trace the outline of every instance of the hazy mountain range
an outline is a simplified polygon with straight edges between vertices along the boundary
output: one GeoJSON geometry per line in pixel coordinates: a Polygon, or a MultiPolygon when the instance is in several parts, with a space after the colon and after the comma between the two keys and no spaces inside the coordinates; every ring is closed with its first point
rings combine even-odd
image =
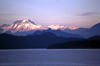
{"type": "Polygon", "coordinates": [[[84,38],[86,38],[96,35],[100,35],[100,23],[97,24],[88,29],[86,28],[80,28],[73,30],[68,30],[66,29],[62,31],[69,33],[76,34],[86,37],[84,38]]]}
{"type": "Polygon", "coordinates": [[[40,30],[33,32],[35,33],[29,34],[27,34],[31,36],[32,35],[40,35],[46,32],[49,32],[55,34],[56,36],[68,38],[69,37],[75,37],[80,38],[84,38],[84,37],[77,34],[66,33],[60,30],[51,30],[51,28],[46,29],[48,30],[38,31],[40,30]]]}
{"type": "Polygon", "coordinates": [[[50,32],[58,36],[67,37],[74,37],[81,38],[85,37],[86,38],[96,35],[100,35],[100,30],[99,32],[100,24],[100,23],[97,24],[88,29],[86,28],[78,28],[73,30],[70,28],[63,26],[59,26],[61,25],[56,26],[52,25],[47,27],[46,28],[41,25],[38,25],[31,21],[32,20],[26,19],[28,20],[23,19],[19,19],[17,20],[11,25],[5,24],[1,26],[0,27],[0,33],[6,33],[19,36],[25,36],[31,34],[29,35],[33,35],[38,34],[38,35],[42,34],[46,32],[50,32]],[[52,29],[49,29],[50,28],[52,29]]]}
{"type": "Polygon", "coordinates": [[[15,21],[12,25],[4,24],[0,26],[0,33],[6,33],[20,36],[23,35],[24,36],[30,33],[32,33],[37,30],[45,30],[49,28],[51,28],[55,30],[60,29],[62,30],[67,28],[68,29],[73,29],[78,28],[73,26],[71,27],[67,27],[59,25],[50,25],[47,27],[43,27],[42,25],[38,25],[31,21],[32,20],[26,19],[27,20],[23,19],[19,19],[15,21]]]}

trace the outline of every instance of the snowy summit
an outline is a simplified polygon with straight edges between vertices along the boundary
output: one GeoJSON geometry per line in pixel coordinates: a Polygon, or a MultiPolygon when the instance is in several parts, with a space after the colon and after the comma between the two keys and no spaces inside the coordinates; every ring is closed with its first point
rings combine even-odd
{"type": "Polygon", "coordinates": [[[2,26],[3,32],[3,33],[7,31],[10,31],[11,33],[22,32],[27,31],[39,29],[37,30],[45,29],[40,25],[36,25],[35,23],[28,19],[24,20],[26,19],[19,19],[15,21],[11,26],[3,27],[2,26]]]}

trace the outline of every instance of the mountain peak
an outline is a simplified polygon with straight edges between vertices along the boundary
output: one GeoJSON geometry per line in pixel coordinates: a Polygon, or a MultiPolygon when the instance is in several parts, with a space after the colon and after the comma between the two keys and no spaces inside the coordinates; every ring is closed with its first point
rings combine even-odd
{"type": "Polygon", "coordinates": [[[51,31],[51,28],[46,29],[50,31],[51,31]]]}
{"type": "Polygon", "coordinates": [[[24,20],[29,21],[31,19],[16,19],[19,20],[24,20]]]}
{"type": "Polygon", "coordinates": [[[30,19],[26,19],[26,21],[30,21],[30,19]]]}
{"type": "Polygon", "coordinates": [[[25,20],[23,19],[17,19],[20,20],[25,20]]]}
{"type": "Polygon", "coordinates": [[[15,24],[26,23],[33,23],[31,24],[37,25],[35,23],[28,19],[24,20],[26,19],[19,19],[12,24],[15,24]]]}

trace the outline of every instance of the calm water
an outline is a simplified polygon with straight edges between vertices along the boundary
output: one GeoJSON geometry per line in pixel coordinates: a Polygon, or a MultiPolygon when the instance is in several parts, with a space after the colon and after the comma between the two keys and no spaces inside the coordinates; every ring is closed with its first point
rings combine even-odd
{"type": "Polygon", "coordinates": [[[14,50],[0,50],[0,66],[100,66],[100,49],[62,49],[64,50],[58,49],[60,50],[54,49],[18,49],[14,50]]]}

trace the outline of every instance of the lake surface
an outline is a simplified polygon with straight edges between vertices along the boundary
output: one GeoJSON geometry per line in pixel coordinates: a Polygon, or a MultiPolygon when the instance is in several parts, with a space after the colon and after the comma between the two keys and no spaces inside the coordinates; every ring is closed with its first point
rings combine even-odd
{"type": "Polygon", "coordinates": [[[100,66],[100,49],[12,49],[10,50],[0,50],[0,66],[100,66]]]}

